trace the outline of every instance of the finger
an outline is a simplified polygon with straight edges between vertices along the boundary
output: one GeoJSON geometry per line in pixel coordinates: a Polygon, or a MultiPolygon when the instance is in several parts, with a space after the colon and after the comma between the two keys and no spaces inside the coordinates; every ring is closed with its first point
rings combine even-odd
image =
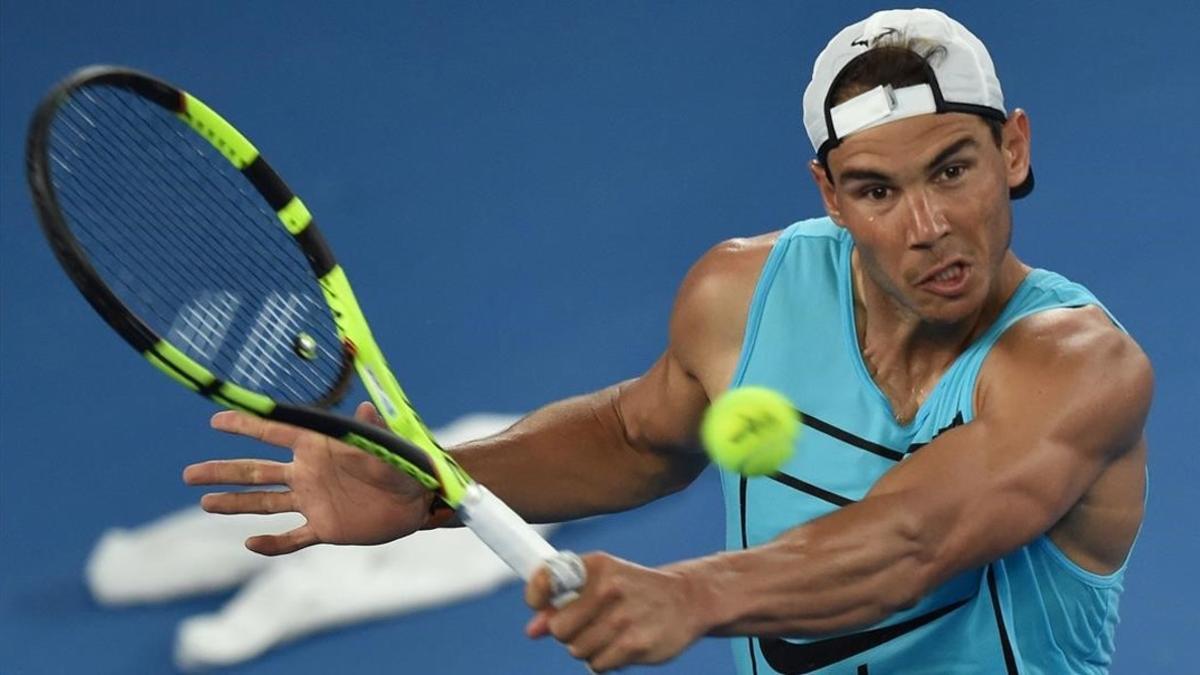
{"type": "Polygon", "coordinates": [[[307,433],[304,429],[297,427],[267,420],[239,411],[222,411],[214,415],[210,421],[211,427],[217,430],[253,438],[280,447],[290,448],[302,434],[307,433]]]}
{"type": "Polygon", "coordinates": [[[530,608],[537,610],[541,610],[551,607],[551,586],[549,572],[544,566],[535,571],[526,585],[525,592],[525,601],[530,608]]]}
{"type": "Polygon", "coordinates": [[[295,505],[294,494],[290,491],[256,491],[254,492],[213,493],[202,495],[200,505],[206,512],[221,514],[271,514],[298,511],[295,505]]]}
{"type": "Polygon", "coordinates": [[[595,673],[605,673],[634,664],[658,663],[661,659],[652,657],[648,648],[638,645],[632,647],[627,639],[614,638],[607,644],[601,646],[597,653],[587,660],[588,667],[595,673]]]}
{"type": "Polygon", "coordinates": [[[593,673],[605,673],[636,662],[636,660],[631,658],[624,650],[616,645],[609,645],[587,661],[588,667],[593,673]]]}
{"type": "Polygon", "coordinates": [[[218,484],[239,485],[282,485],[288,482],[288,464],[280,462],[261,460],[214,460],[190,465],[183,470],[183,481],[189,485],[214,485],[218,484]]]}
{"type": "Polygon", "coordinates": [[[589,662],[603,651],[608,646],[612,643],[622,629],[622,625],[617,621],[613,619],[612,611],[604,616],[592,621],[581,630],[573,638],[566,642],[569,653],[574,657],[589,662]]]}
{"type": "Polygon", "coordinates": [[[604,601],[596,597],[582,596],[577,600],[547,617],[547,629],[556,639],[565,644],[572,643],[582,634],[584,630],[590,628],[598,619],[607,605],[604,601]]]}
{"type": "Polygon", "coordinates": [[[372,402],[368,401],[363,401],[357,407],[355,413],[355,418],[373,425],[386,428],[386,423],[372,402]]]}
{"type": "Polygon", "coordinates": [[[270,556],[282,555],[294,552],[320,542],[318,538],[309,526],[306,524],[284,533],[276,535],[261,535],[248,538],[245,543],[247,549],[260,554],[270,556]]]}
{"type": "MultiPolygon", "coordinates": [[[[620,582],[609,576],[610,567],[607,563],[608,558],[600,554],[587,554],[582,557],[587,571],[588,582],[580,591],[579,597],[552,615],[548,617],[548,629],[560,642],[569,643],[585,628],[597,620],[606,608],[622,599],[620,582]]],[[[546,580],[545,595],[545,602],[550,603],[549,576],[542,570],[546,580]]]]}
{"type": "Polygon", "coordinates": [[[535,614],[533,618],[526,624],[525,631],[528,638],[535,639],[541,638],[549,634],[548,621],[554,610],[541,610],[535,614]]]}

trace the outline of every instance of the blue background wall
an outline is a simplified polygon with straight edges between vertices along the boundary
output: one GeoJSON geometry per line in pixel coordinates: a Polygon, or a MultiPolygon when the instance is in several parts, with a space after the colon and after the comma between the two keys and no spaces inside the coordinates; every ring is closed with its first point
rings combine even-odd
{"type": "MultiPolygon", "coordinates": [[[[16,2],[0,2],[0,274],[3,308],[0,379],[0,671],[16,673],[169,673],[169,643],[179,618],[218,607],[222,598],[111,613],[93,606],[81,585],[81,566],[96,537],[106,526],[138,524],[199,496],[179,482],[180,467],[197,458],[269,452],[205,431],[210,405],[176,390],[108,332],[58,270],[37,229],[23,184],[23,137],[29,113],[48,86],[78,65],[110,61],[150,70],[191,89],[246,130],[321,219],[405,385],[433,425],[472,410],[517,411],[638,374],[661,350],[672,293],[691,261],[722,238],[773,230],[821,210],[804,166],[811,154],[800,119],[800,98],[816,54],[836,30],[880,7],[869,3],[624,3],[16,2]]],[[[1031,112],[1039,190],[1016,208],[1016,249],[1026,260],[1085,282],[1121,317],[1157,365],[1158,391],[1150,425],[1152,486],[1150,513],[1126,584],[1115,672],[1186,672],[1198,617],[1192,567],[1200,549],[1195,521],[1197,357],[1195,200],[1200,181],[1194,34],[1200,15],[1194,3],[1016,2],[943,5],[991,46],[1010,104],[1031,112]]],[[[524,611],[516,587],[486,600],[321,636],[231,671],[240,673],[427,672],[442,656],[443,672],[580,672],[554,645],[523,640],[524,611]]],[[[690,491],[638,512],[565,530],[561,543],[579,549],[601,548],[650,564],[696,555],[720,546],[721,506],[711,474],[690,491]]],[[[730,670],[725,644],[707,640],[663,672],[724,673],[730,670]]]]}

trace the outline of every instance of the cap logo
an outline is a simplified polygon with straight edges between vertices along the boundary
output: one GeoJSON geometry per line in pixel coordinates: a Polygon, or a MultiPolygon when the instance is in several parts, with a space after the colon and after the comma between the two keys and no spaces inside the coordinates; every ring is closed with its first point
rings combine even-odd
{"type": "Polygon", "coordinates": [[[875,44],[887,37],[900,31],[894,28],[883,28],[876,34],[868,38],[864,37],[853,41],[849,44],[853,47],[861,46],[862,47],[869,47],[873,44],[875,44]]]}

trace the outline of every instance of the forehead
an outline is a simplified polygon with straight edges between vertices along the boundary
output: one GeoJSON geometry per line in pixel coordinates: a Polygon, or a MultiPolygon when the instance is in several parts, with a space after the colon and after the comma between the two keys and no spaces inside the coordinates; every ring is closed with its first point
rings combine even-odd
{"type": "Polygon", "coordinates": [[[963,138],[974,138],[981,147],[993,146],[987,124],[980,116],[964,113],[941,113],[920,115],[885,124],[853,134],[842,141],[840,145],[829,152],[828,158],[831,168],[836,166],[843,168],[861,163],[899,165],[910,163],[922,163],[963,138]]]}

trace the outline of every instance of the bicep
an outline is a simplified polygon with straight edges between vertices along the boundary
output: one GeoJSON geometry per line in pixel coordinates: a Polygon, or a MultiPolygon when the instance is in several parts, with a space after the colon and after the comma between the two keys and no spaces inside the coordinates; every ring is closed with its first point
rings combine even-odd
{"type": "Polygon", "coordinates": [[[696,431],[708,401],[706,393],[700,383],[686,371],[668,349],[641,377],[618,384],[614,405],[627,445],[644,456],[645,461],[660,466],[664,483],[664,492],[680,489],[695,479],[707,464],[707,458],[699,448],[696,431]]]}
{"type": "Polygon", "coordinates": [[[946,432],[879,480],[871,495],[902,495],[933,561],[935,582],[1002,556],[1046,532],[1076,504],[1109,464],[1136,445],[1145,419],[1152,385],[1148,362],[1130,339],[1114,330],[1074,332],[1049,347],[1038,340],[1036,323],[1024,336],[1018,335],[985,368],[978,415],[973,422],[946,432]]]}
{"type": "Polygon", "coordinates": [[[619,385],[615,405],[628,445],[664,463],[674,475],[674,490],[687,484],[708,464],[697,438],[700,421],[711,398],[727,387],[740,352],[742,335],[750,300],[758,274],[774,239],[774,234],[747,240],[730,240],[713,247],[689,271],[680,288],[671,313],[668,344],[663,354],[643,376],[619,385]]]}

